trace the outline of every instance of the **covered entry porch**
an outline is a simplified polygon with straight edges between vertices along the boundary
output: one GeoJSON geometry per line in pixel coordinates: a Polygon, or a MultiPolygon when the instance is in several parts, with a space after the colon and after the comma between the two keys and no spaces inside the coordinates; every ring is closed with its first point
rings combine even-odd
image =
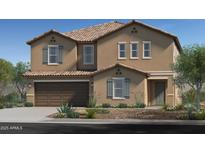
{"type": "Polygon", "coordinates": [[[167,87],[168,83],[168,78],[164,77],[165,78],[148,78],[147,83],[147,105],[150,106],[164,106],[162,105],[166,104],[167,87]]]}

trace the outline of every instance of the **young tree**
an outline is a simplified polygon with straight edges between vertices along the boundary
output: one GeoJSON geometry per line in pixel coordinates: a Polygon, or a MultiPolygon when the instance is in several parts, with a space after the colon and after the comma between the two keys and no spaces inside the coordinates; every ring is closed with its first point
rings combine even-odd
{"type": "Polygon", "coordinates": [[[3,95],[3,93],[6,87],[9,83],[11,83],[12,80],[14,76],[13,69],[13,65],[9,62],[3,59],[0,59],[0,97],[4,96],[3,95]]]}
{"type": "Polygon", "coordinates": [[[173,69],[177,74],[175,78],[175,81],[177,85],[181,86],[188,85],[192,88],[194,89],[196,95],[195,99],[196,107],[197,111],[200,111],[200,94],[202,87],[202,86],[205,81],[205,46],[201,45],[190,45],[192,46],[187,46],[183,48],[183,53],[178,56],[175,64],[173,64],[173,69]]]}
{"type": "Polygon", "coordinates": [[[29,67],[30,67],[29,63],[18,62],[16,65],[14,71],[15,69],[14,73],[15,71],[14,83],[16,88],[18,92],[21,97],[21,101],[25,101],[26,95],[26,89],[27,81],[23,76],[23,75],[27,70],[28,72],[29,67]]]}

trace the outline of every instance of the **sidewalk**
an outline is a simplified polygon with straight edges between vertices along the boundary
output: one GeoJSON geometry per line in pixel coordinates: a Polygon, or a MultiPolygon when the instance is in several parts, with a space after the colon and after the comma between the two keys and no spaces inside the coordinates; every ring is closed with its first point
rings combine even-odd
{"type": "Polygon", "coordinates": [[[54,119],[50,120],[46,120],[39,122],[42,123],[58,123],[75,124],[131,124],[148,125],[205,125],[205,120],[151,120],[133,119],[54,119]]]}

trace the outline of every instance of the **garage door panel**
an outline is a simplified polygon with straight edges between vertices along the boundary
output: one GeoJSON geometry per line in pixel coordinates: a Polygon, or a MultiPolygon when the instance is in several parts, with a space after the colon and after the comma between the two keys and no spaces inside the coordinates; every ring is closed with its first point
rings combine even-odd
{"type": "Polygon", "coordinates": [[[76,82],[72,83],[68,82],[51,82],[49,83],[35,83],[35,105],[38,106],[58,106],[61,104],[65,102],[69,102],[74,106],[85,106],[88,104],[89,94],[89,86],[88,82],[76,82]]]}

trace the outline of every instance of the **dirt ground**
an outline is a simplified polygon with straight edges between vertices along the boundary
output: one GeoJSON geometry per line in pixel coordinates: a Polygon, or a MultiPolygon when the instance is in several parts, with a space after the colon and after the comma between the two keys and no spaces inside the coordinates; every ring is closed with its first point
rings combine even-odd
{"type": "Polygon", "coordinates": [[[165,111],[161,109],[109,109],[110,112],[106,114],[96,114],[96,119],[177,119],[181,116],[187,113],[184,111],[165,111]]]}

